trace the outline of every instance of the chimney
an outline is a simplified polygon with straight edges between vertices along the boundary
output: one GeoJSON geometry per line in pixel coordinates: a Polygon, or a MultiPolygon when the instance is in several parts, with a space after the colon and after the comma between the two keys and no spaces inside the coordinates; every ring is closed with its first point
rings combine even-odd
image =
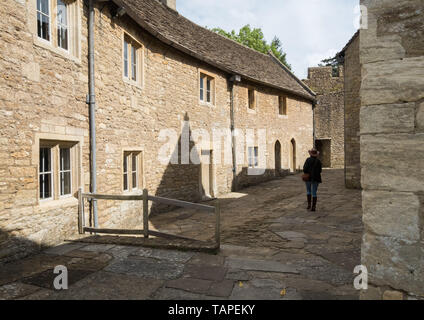
{"type": "Polygon", "coordinates": [[[176,0],[158,0],[168,7],[176,11],[176,0]]]}

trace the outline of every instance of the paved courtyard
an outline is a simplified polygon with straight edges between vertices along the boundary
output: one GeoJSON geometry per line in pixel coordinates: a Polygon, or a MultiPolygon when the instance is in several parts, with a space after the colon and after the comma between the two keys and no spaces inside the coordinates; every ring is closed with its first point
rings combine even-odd
{"type": "MultiPolygon", "coordinates": [[[[353,287],[353,268],[360,263],[360,248],[362,233],[360,191],[344,189],[343,170],[325,170],[323,174],[324,185],[320,185],[318,211],[314,213],[306,211],[306,199],[303,183],[298,174],[245,189],[237,193],[228,194],[220,199],[222,211],[222,246],[218,255],[107,244],[68,243],[48,250],[43,253],[15,262],[0,266],[0,299],[238,299],[265,299],[269,300],[288,299],[358,299],[359,295],[353,287]],[[54,267],[58,265],[65,265],[68,269],[69,289],[64,291],[53,290],[54,267]]],[[[151,226],[160,231],[207,240],[213,238],[214,219],[197,212],[184,209],[152,217],[151,226]]]]}

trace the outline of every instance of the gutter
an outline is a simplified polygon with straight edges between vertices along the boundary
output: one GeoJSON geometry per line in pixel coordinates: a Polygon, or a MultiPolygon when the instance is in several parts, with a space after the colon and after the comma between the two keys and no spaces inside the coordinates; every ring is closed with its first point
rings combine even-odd
{"type": "Polygon", "coordinates": [[[242,77],[238,75],[234,75],[229,79],[231,92],[230,99],[230,114],[231,124],[232,146],[232,155],[233,165],[232,172],[233,170],[232,188],[232,192],[236,192],[238,188],[237,177],[237,160],[236,155],[237,157],[236,148],[236,141],[235,124],[234,91],[235,83],[240,82],[242,77]]]}
{"type": "MultiPolygon", "coordinates": [[[[89,86],[89,92],[87,98],[87,102],[89,105],[90,145],[90,178],[91,176],[90,193],[95,194],[97,190],[97,185],[96,180],[97,176],[96,163],[96,137],[95,114],[96,105],[95,86],[95,73],[94,30],[94,21],[95,17],[94,8],[94,0],[88,0],[88,8],[89,12],[88,23],[88,44],[89,86]]],[[[97,200],[91,200],[91,210],[94,221],[94,228],[98,228],[98,219],[97,200]]]]}

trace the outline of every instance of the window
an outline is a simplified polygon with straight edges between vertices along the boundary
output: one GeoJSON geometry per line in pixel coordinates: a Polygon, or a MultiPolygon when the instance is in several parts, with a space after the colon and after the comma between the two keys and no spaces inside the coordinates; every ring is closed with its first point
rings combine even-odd
{"type": "Polygon", "coordinates": [[[60,148],[60,195],[63,196],[70,195],[71,193],[71,180],[72,182],[71,175],[71,149],[69,148],[60,148]]]}
{"type": "Polygon", "coordinates": [[[256,103],[255,90],[253,89],[248,89],[248,105],[249,109],[254,110],[256,109],[256,103]]]}
{"type": "Polygon", "coordinates": [[[140,83],[141,75],[141,67],[140,69],[141,63],[141,46],[134,40],[128,36],[124,35],[123,61],[124,64],[123,69],[124,78],[131,81],[131,82],[140,83]]]}
{"type": "Polygon", "coordinates": [[[249,147],[248,150],[248,164],[249,168],[257,168],[259,164],[258,161],[258,147],[249,147]]]}
{"type": "Polygon", "coordinates": [[[68,6],[61,0],[57,0],[57,39],[58,47],[59,47],[65,50],[68,50],[68,6]]]}
{"type": "Polygon", "coordinates": [[[34,43],[39,46],[71,59],[75,58],[79,62],[81,51],[80,18],[82,10],[80,10],[80,1],[76,0],[32,0],[30,1],[34,13],[34,17],[30,17],[28,21],[31,31],[34,35],[34,43]]]}
{"type": "Polygon", "coordinates": [[[283,96],[279,96],[279,115],[287,115],[287,97],[283,96]]]}
{"type": "Polygon", "coordinates": [[[142,153],[139,151],[135,151],[131,152],[126,150],[123,157],[123,191],[137,190],[142,187],[142,174],[141,170],[142,166],[142,153]]]}
{"type": "Polygon", "coordinates": [[[38,37],[47,41],[50,41],[50,1],[48,0],[37,0],[37,29],[38,37]]]}
{"type": "Polygon", "coordinates": [[[137,189],[138,185],[138,155],[136,154],[132,154],[132,187],[133,189],[137,189]]]}
{"type": "Polygon", "coordinates": [[[40,140],[39,157],[39,200],[56,200],[61,198],[70,196],[77,191],[78,187],[80,184],[80,178],[77,173],[80,172],[79,167],[79,155],[80,153],[78,148],[79,144],[76,142],[47,140],[40,140]]]}
{"type": "Polygon", "coordinates": [[[124,153],[123,166],[123,189],[124,191],[128,191],[129,190],[128,183],[128,161],[129,156],[125,154],[124,153]]]}
{"type": "Polygon", "coordinates": [[[200,87],[199,85],[200,91],[200,101],[206,103],[210,104],[214,104],[214,78],[203,73],[200,73],[200,87]]]}
{"type": "Polygon", "coordinates": [[[52,163],[52,155],[51,148],[46,148],[42,147],[44,148],[40,148],[39,159],[39,175],[40,195],[40,199],[44,200],[52,198],[53,190],[53,186],[52,163]]]}

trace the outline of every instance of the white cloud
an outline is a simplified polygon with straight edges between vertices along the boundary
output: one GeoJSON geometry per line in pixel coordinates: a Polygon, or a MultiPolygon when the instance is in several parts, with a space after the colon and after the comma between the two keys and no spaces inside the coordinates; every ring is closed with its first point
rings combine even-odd
{"type": "Polygon", "coordinates": [[[356,15],[354,9],[360,0],[223,0],[206,1],[201,0],[177,0],[177,10],[183,15],[201,26],[220,27],[229,31],[233,29],[237,30],[248,23],[253,27],[260,27],[269,41],[275,36],[279,37],[283,44],[283,49],[287,54],[288,62],[292,65],[294,73],[301,78],[306,78],[308,67],[315,66],[323,59],[327,58],[341,50],[355,32],[354,22],[356,15]]]}

